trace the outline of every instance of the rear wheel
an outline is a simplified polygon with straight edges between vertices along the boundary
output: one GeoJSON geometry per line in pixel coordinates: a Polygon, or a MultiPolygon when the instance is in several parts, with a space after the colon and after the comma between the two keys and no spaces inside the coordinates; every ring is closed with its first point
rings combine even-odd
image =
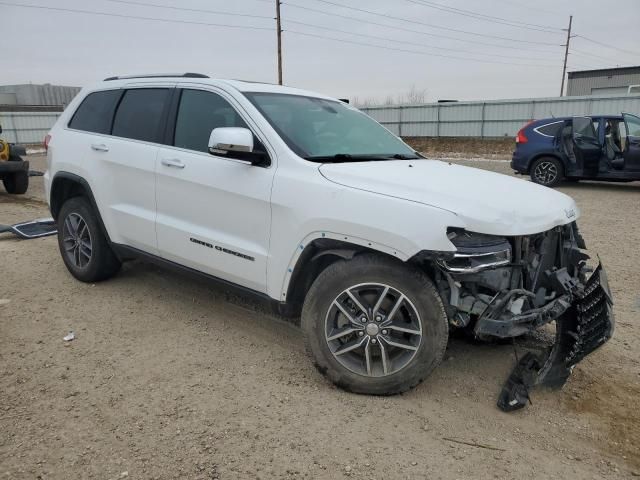
{"type": "Polygon", "coordinates": [[[554,187],[563,180],[563,167],[558,159],[551,157],[543,157],[536,160],[531,167],[530,174],[532,181],[541,185],[550,187],[554,187]]]}
{"type": "Polygon", "coordinates": [[[442,302],[432,282],[424,273],[395,260],[372,254],[365,254],[348,261],[339,261],[331,265],[320,274],[307,294],[302,313],[302,324],[308,351],[313,358],[318,369],[339,387],[358,393],[384,395],[401,393],[415,386],[428,376],[442,360],[448,339],[448,323],[442,302]]]}
{"type": "Polygon", "coordinates": [[[119,270],[121,263],[113,252],[107,240],[98,223],[97,216],[88,201],[85,197],[73,197],[63,204],[58,217],[58,243],[61,254],[66,267],[75,278],[84,282],[94,282],[107,279],[112,276],[119,270]]]}

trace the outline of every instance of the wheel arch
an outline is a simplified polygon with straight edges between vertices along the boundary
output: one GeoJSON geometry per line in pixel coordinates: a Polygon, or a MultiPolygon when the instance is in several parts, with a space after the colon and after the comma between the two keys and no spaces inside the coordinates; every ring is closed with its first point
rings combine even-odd
{"type": "Polygon", "coordinates": [[[111,242],[101,216],[91,188],[88,182],[81,176],[68,172],[61,171],[56,173],[51,183],[49,200],[50,210],[53,217],[56,221],[63,205],[68,199],[79,196],[83,196],[87,198],[91,206],[97,217],[98,223],[103,233],[110,244],[111,242]]]}
{"type": "Polygon", "coordinates": [[[306,295],[316,278],[328,267],[337,261],[348,260],[365,253],[375,253],[393,259],[402,265],[405,256],[396,250],[383,247],[371,242],[357,242],[349,241],[350,237],[345,237],[346,239],[329,238],[325,237],[316,238],[305,244],[301,244],[302,249],[293,266],[288,268],[287,277],[283,286],[281,296],[280,313],[289,316],[296,316],[300,314],[306,295]]]}

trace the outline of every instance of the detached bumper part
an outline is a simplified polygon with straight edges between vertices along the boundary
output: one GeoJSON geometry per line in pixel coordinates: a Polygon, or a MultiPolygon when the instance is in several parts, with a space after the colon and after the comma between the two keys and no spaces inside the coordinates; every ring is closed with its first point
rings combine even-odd
{"type": "Polygon", "coordinates": [[[613,333],[615,323],[612,310],[612,299],[605,271],[600,263],[582,289],[580,287],[574,294],[575,301],[556,321],[557,325],[556,342],[542,354],[527,353],[518,363],[503,387],[497,404],[500,409],[507,412],[523,408],[528,400],[529,389],[540,384],[557,388],[564,385],[574,366],[584,358],[609,340],[613,333]]]}

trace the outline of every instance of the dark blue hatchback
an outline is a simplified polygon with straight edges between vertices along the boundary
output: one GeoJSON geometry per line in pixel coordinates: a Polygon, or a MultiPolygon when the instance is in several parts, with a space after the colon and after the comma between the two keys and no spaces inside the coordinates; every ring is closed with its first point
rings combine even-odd
{"type": "Polygon", "coordinates": [[[510,164],[516,173],[530,175],[533,182],[552,187],[565,179],[574,180],[582,179],[625,182],[640,180],[640,118],[634,115],[624,113],[620,115],[599,115],[551,118],[533,121],[524,126],[516,135],[516,147],[510,164]]]}

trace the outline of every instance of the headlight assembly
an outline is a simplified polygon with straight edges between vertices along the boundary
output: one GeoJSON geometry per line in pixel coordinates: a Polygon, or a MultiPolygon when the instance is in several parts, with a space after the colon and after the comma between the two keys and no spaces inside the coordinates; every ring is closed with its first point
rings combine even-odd
{"type": "Polygon", "coordinates": [[[439,264],[446,270],[453,273],[475,273],[488,268],[496,267],[506,265],[511,262],[511,246],[507,239],[503,237],[482,234],[456,229],[450,229],[448,233],[449,240],[456,246],[457,250],[453,255],[453,257],[445,260],[440,260],[439,264]]]}

